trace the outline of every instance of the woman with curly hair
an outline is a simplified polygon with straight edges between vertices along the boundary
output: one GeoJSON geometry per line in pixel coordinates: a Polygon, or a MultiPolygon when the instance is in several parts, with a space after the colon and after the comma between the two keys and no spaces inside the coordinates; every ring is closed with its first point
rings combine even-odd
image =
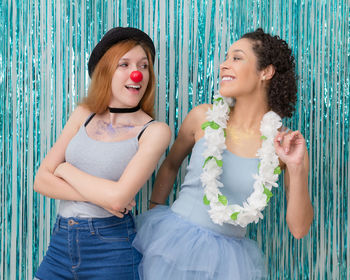
{"type": "Polygon", "coordinates": [[[296,100],[296,83],[294,59],[286,42],[277,37],[264,33],[261,28],[253,32],[245,34],[229,48],[225,61],[220,65],[220,95],[215,96],[213,105],[204,104],[195,108],[188,114],[181,127],[177,138],[169,154],[159,170],[150,202],[151,210],[145,213],[133,245],[144,255],[139,267],[140,279],[201,279],[259,279],[267,277],[262,253],[255,242],[245,237],[246,226],[263,218],[262,211],[267,205],[272,195],[272,189],[277,186],[278,175],[284,170],[285,187],[288,204],[286,218],[290,231],[297,239],[301,238],[307,234],[313,218],[313,210],[308,191],[308,154],[303,136],[297,131],[289,131],[282,126],[281,118],[291,116],[296,100]],[[170,208],[158,204],[164,204],[172,188],[179,167],[186,156],[192,153],[186,176],[178,198],[170,208]]]}

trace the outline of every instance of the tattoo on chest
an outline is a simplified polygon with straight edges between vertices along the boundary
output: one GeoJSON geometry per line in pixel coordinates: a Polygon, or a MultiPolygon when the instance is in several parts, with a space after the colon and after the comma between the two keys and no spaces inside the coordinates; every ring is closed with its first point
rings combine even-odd
{"type": "Polygon", "coordinates": [[[135,126],[130,124],[113,126],[112,124],[104,121],[102,121],[101,120],[97,122],[96,133],[98,135],[102,135],[107,133],[108,135],[112,136],[116,136],[122,134],[124,134],[130,132],[133,128],[134,130],[135,126]]]}

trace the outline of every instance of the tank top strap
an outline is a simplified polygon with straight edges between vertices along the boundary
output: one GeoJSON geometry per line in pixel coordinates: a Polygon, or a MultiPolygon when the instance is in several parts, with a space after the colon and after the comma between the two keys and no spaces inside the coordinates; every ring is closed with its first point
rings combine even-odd
{"type": "Polygon", "coordinates": [[[137,137],[138,142],[141,137],[143,133],[149,125],[153,123],[154,122],[156,121],[152,119],[153,120],[151,120],[145,124],[141,130],[138,134],[137,137]]]}
{"type": "Polygon", "coordinates": [[[285,132],[287,133],[291,130],[289,128],[283,125],[281,127],[281,132],[285,132]]]}
{"type": "Polygon", "coordinates": [[[87,125],[96,114],[97,113],[93,113],[89,115],[84,124],[85,128],[87,125]]]}

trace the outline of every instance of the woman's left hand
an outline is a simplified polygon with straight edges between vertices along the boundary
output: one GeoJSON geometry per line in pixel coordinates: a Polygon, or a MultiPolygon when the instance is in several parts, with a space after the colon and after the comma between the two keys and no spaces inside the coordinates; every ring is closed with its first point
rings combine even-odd
{"type": "Polygon", "coordinates": [[[299,131],[293,131],[288,133],[284,132],[279,132],[276,136],[274,142],[276,153],[280,159],[282,161],[288,166],[298,166],[303,165],[306,152],[307,151],[305,139],[299,131]]]}

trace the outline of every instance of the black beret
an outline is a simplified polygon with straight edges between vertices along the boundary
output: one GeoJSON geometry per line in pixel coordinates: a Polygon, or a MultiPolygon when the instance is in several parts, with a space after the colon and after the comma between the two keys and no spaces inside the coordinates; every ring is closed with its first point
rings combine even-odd
{"type": "Polygon", "coordinates": [[[94,70],[97,64],[102,57],[108,50],[111,47],[117,43],[126,40],[132,40],[144,43],[149,49],[151,53],[153,64],[155,57],[155,48],[152,40],[147,34],[140,30],[135,28],[129,27],[116,27],[111,29],[106,33],[95,47],[92,52],[90,56],[88,64],[88,68],[89,76],[91,77],[94,70]]]}

